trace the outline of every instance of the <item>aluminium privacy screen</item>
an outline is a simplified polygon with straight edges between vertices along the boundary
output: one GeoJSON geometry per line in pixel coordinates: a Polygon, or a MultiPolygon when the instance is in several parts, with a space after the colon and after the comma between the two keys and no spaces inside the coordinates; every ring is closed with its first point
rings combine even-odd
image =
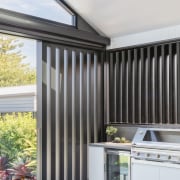
{"type": "Polygon", "coordinates": [[[103,135],[103,124],[104,126],[103,117],[103,52],[101,51],[85,49],[43,42],[42,55],[43,53],[42,70],[42,89],[43,87],[42,95],[43,99],[42,100],[42,150],[43,148],[42,157],[42,180],[55,180],[83,180],[87,179],[87,168],[88,162],[87,155],[88,151],[87,149],[89,143],[102,141],[103,135]]]}
{"type": "Polygon", "coordinates": [[[110,52],[107,65],[109,74],[109,110],[110,114],[109,119],[110,123],[140,124],[180,124],[180,61],[180,46],[179,42],[174,42],[170,43],[151,45],[143,47],[138,47],[110,52]]]}

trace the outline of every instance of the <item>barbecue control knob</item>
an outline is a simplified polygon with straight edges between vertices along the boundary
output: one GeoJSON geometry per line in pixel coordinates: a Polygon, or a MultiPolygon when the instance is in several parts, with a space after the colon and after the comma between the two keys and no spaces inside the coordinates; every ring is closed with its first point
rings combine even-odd
{"type": "Polygon", "coordinates": [[[160,158],[160,155],[158,153],[157,158],[160,158]]]}
{"type": "Polygon", "coordinates": [[[138,151],[137,156],[140,156],[140,152],[139,153],[138,151]]]}
{"type": "Polygon", "coordinates": [[[171,158],[171,156],[168,156],[169,161],[171,158]]]}
{"type": "Polygon", "coordinates": [[[149,153],[145,156],[150,157],[150,154],[149,153]]]}

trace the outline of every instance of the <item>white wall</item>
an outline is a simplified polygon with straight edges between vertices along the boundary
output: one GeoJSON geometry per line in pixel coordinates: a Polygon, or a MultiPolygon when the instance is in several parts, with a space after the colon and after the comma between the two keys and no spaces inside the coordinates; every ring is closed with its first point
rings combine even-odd
{"type": "Polygon", "coordinates": [[[124,47],[136,45],[139,45],[152,42],[157,42],[159,41],[172,39],[179,38],[180,40],[180,25],[176,26],[173,26],[165,28],[148,31],[139,33],[122,36],[111,38],[111,45],[106,48],[109,49],[120,48],[124,47]]]}
{"type": "Polygon", "coordinates": [[[24,86],[10,87],[0,88],[0,113],[15,112],[36,112],[37,109],[36,104],[36,86],[34,85],[30,86],[24,86]]]}

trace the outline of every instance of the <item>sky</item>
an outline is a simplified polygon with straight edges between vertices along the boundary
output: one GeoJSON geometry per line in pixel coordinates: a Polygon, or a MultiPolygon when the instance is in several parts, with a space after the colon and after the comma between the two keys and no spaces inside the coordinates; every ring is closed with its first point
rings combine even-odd
{"type": "Polygon", "coordinates": [[[67,24],[72,24],[72,17],[69,12],[68,12],[55,1],[57,0],[0,0],[0,8],[2,8],[18,12],[22,13],[39,17],[46,19],[50,19],[55,21],[60,22],[67,24]]]}
{"type": "Polygon", "coordinates": [[[22,61],[25,63],[29,63],[31,67],[32,68],[36,68],[36,58],[37,60],[36,56],[37,56],[36,46],[37,48],[36,43],[38,41],[29,39],[21,38],[17,37],[21,43],[22,42],[25,45],[20,49],[22,53],[25,57],[26,58],[22,61]]]}

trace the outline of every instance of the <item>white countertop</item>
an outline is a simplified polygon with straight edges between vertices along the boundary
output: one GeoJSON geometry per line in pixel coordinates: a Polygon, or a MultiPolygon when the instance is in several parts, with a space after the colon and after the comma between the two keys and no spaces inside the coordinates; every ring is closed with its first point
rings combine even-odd
{"type": "Polygon", "coordinates": [[[130,143],[119,143],[105,142],[100,142],[98,143],[92,143],[88,145],[93,146],[100,146],[106,148],[116,149],[123,150],[129,150],[130,152],[132,144],[130,143]]]}

